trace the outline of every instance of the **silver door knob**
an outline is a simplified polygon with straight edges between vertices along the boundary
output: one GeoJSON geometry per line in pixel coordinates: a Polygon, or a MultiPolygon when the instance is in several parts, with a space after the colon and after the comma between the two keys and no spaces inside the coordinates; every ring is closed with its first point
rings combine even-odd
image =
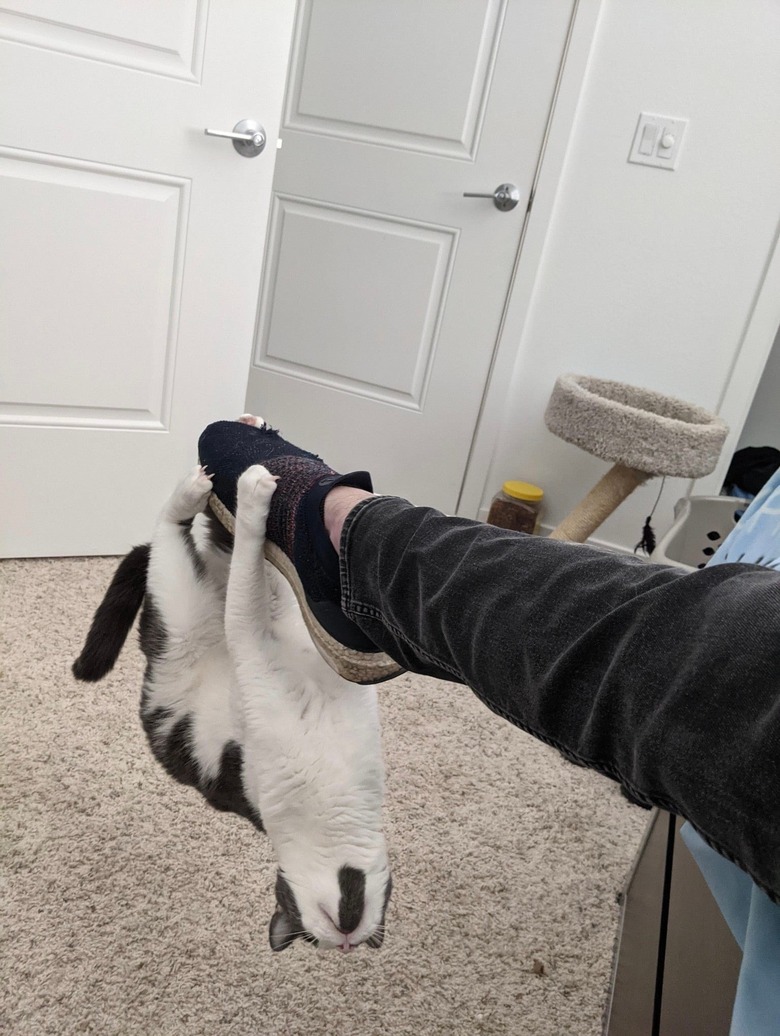
{"type": "Polygon", "coordinates": [[[207,135],[231,139],[235,150],[244,157],[251,158],[258,156],[266,146],[266,134],[262,125],[254,120],[245,119],[238,122],[234,127],[232,132],[211,130],[207,128],[203,131],[207,135]]]}
{"type": "Polygon", "coordinates": [[[470,198],[488,198],[493,200],[495,207],[502,211],[509,211],[515,208],[519,202],[520,198],[520,192],[516,185],[509,183],[505,183],[500,185],[491,193],[478,193],[464,192],[463,196],[470,198]]]}

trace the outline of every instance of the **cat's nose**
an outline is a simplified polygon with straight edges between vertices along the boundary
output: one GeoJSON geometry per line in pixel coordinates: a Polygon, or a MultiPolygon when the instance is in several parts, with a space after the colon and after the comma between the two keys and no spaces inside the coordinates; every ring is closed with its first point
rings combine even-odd
{"type": "Polygon", "coordinates": [[[345,928],[341,926],[336,922],[331,914],[320,904],[320,909],[328,921],[339,934],[344,937],[343,942],[340,947],[343,949],[347,947],[354,948],[353,944],[349,944],[349,936],[353,934],[354,929],[345,928]]]}
{"type": "Polygon", "coordinates": [[[338,926],[334,926],[342,937],[342,940],[338,947],[343,953],[348,953],[357,948],[357,942],[352,942],[351,938],[355,932],[348,931],[338,926]]]}

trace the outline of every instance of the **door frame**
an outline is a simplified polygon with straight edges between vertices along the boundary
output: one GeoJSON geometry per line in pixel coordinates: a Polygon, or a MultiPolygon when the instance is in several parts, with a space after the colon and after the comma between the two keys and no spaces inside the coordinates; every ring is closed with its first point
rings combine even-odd
{"type": "Polygon", "coordinates": [[[730,429],[717,466],[710,475],[691,484],[691,492],[695,488],[696,495],[719,495],[733,454],[737,447],[780,326],[780,224],[776,232],[772,248],[766,264],[764,274],[756,290],[754,301],[735,355],[731,371],[720,397],[717,410],[730,429]]]}
{"type": "Polygon", "coordinates": [[[532,206],[523,227],[505,305],[465,472],[456,513],[467,518],[477,518],[487,487],[487,481],[499,438],[508,401],[513,369],[522,342],[532,296],[537,279],[576,118],[605,0],[576,0],[562,57],[546,130],[532,186],[532,206]]]}

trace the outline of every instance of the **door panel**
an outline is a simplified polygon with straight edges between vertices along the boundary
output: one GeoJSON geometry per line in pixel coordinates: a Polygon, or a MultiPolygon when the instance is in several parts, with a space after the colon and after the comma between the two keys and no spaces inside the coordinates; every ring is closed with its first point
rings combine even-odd
{"type": "Polygon", "coordinates": [[[0,432],[5,504],[0,535],[2,554],[13,556],[120,553],[149,537],[157,511],[181,474],[197,460],[197,435],[208,422],[240,414],[250,356],[285,76],[294,15],[293,0],[261,5],[249,0],[177,0],[168,4],[108,5],[97,0],[20,0],[0,13],[0,273],[4,291],[0,317],[0,432]],[[270,144],[258,158],[239,157],[229,141],[204,135],[205,127],[227,130],[248,116],[264,123],[270,144]]]}
{"type": "Polygon", "coordinates": [[[43,419],[52,427],[67,426],[165,429],[169,421],[190,182],[82,162],[68,162],[46,155],[6,149],[0,152],[0,206],[8,232],[2,248],[13,259],[4,270],[0,339],[8,347],[23,342],[24,362],[4,363],[2,417],[20,424],[34,424],[43,419]],[[40,285],[47,287],[45,305],[31,305],[31,271],[40,285]],[[79,356],[78,378],[73,376],[73,357],[79,356]],[[33,219],[14,219],[14,213],[35,214],[33,219]]]}
{"type": "Polygon", "coordinates": [[[274,182],[274,202],[247,405],[340,469],[370,465],[377,488],[455,511],[511,279],[573,9],[571,1],[491,0],[462,6],[439,0],[427,4],[302,0],[299,6],[280,152],[274,182]],[[465,199],[464,192],[489,192],[507,180],[519,185],[521,201],[512,212],[500,212],[490,199],[465,199]]]}
{"type": "Polygon", "coordinates": [[[484,111],[503,18],[502,4],[493,0],[457,5],[440,0],[423,5],[407,2],[389,6],[373,0],[362,5],[309,3],[301,9],[301,23],[285,125],[289,128],[322,133],[389,146],[465,158],[473,155],[477,133],[484,111]],[[403,40],[400,51],[390,43],[403,40]]]}
{"type": "Polygon", "coordinates": [[[421,410],[441,314],[443,291],[450,275],[457,236],[455,231],[329,206],[307,203],[276,195],[272,218],[269,250],[275,261],[274,304],[263,307],[269,322],[261,331],[259,361],[264,368],[415,410],[421,410]],[[373,326],[372,349],[366,349],[365,326],[373,326]],[[377,312],[383,315],[381,326],[374,326],[377,312]],[[328,264],[323,266],[321,256],[328,255],[328,264]]]}
{"type": "Polygon", "coordinates": [[[0,38],[140,70],[200,82],[207,24],[208,0],[169,0],[164,4],[108,4],[103,0],[82,0],[65,4],[60,0],[16,0],[12,8],[7,4],[0,13],[0,38]]]}

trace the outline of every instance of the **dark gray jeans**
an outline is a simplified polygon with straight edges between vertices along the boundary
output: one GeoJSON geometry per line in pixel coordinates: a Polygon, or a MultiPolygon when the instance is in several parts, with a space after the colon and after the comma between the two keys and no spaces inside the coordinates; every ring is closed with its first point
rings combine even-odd
{"type": "Polygon", "coordinates": [[[408,670],[465,684],[494,712],[578,762],[620,782],[632,798],[686,818],[714,848],[746,870],[773,899],[780,900],[780,574],[754,565],[726,564],[690,573],[591,548],[511,533],[386,496],[363,501],[347,517],[341,540],[342,608],[374,642],[408,670]]]}

